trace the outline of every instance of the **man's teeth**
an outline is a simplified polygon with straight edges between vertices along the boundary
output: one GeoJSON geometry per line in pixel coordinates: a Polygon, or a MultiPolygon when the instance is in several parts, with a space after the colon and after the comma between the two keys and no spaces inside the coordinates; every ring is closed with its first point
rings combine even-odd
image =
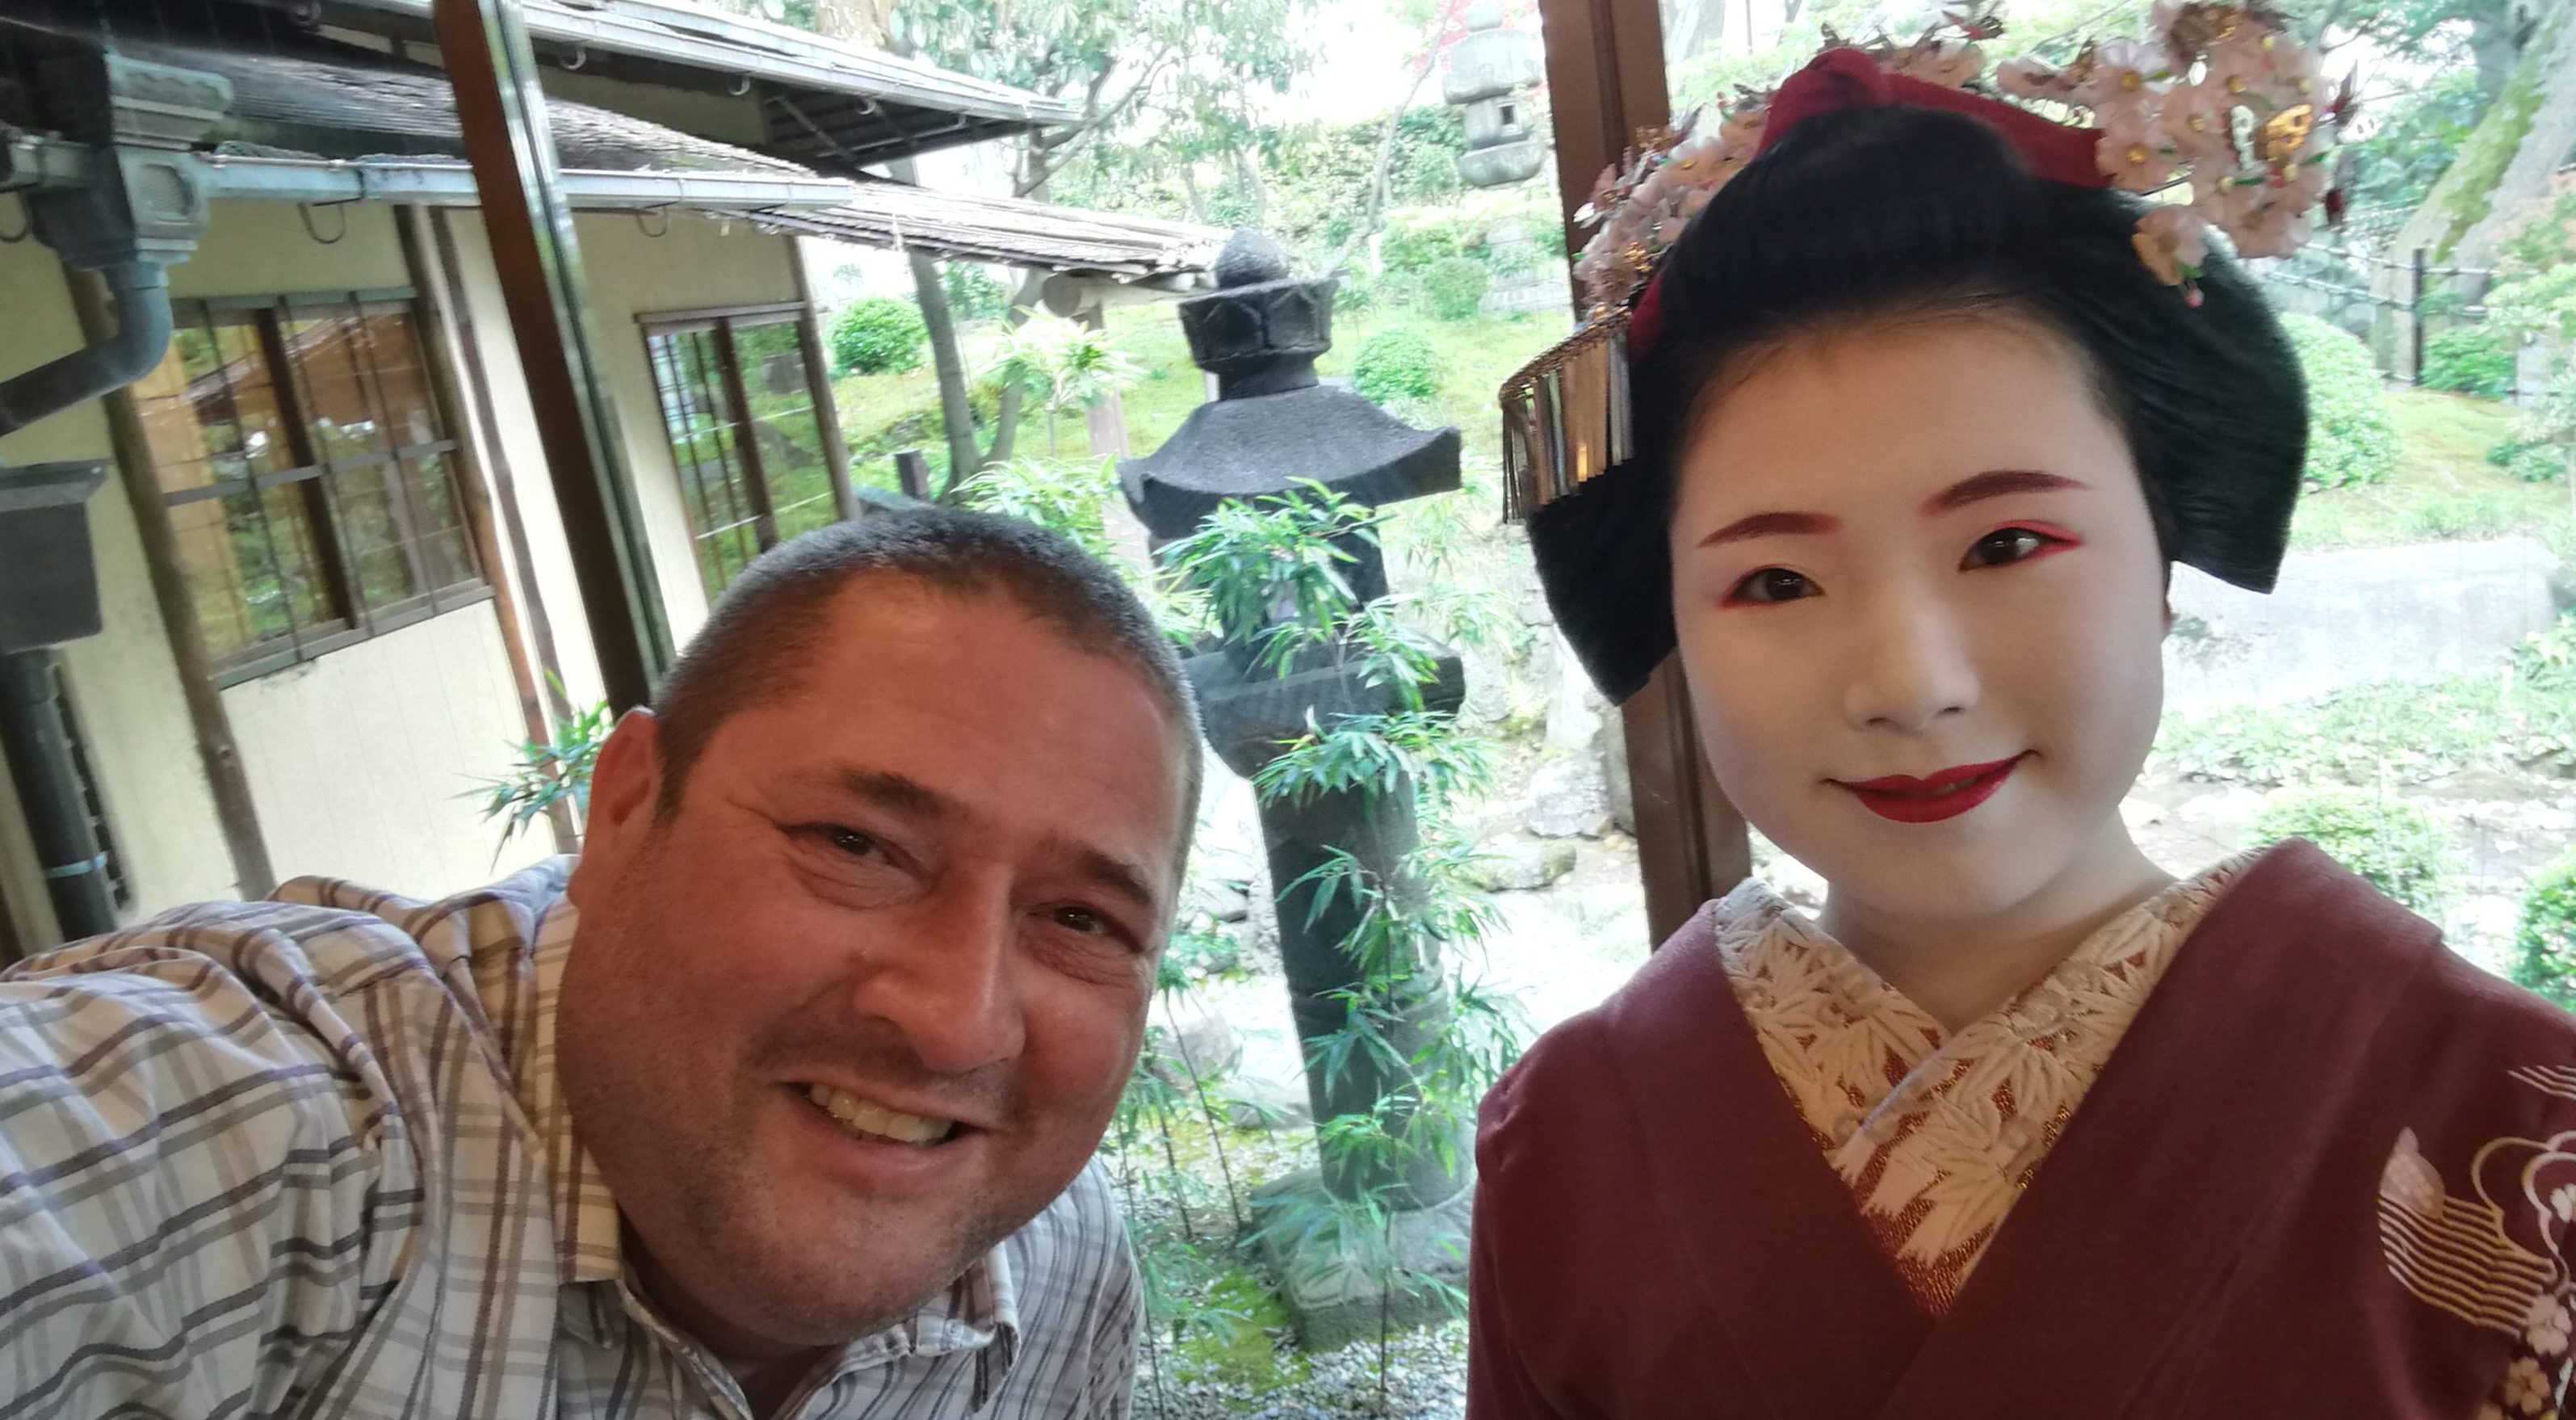
{"type": "Polygon", "coordinates": [[[813,1084],[806,1087],[809,1098],[852,1134],[926,1146],[944,1141],[956,1127],[952,1121],[929,1119],[898,1112],[827,1085],[813,1084]]]}

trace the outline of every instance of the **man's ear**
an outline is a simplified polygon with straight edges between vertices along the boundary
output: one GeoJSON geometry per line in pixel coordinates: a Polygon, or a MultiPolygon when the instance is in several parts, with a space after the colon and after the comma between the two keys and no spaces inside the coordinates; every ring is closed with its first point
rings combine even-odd
{"type": "Polygon", "coordinates": [[[602,747],[593,767],[580,860],[567,891],[580,906],[586,877],[614,877],[618,865],[632,854],[654,828],[662,777],[658,722],[650,711],[641,707],[625,711],[602,747]]]}

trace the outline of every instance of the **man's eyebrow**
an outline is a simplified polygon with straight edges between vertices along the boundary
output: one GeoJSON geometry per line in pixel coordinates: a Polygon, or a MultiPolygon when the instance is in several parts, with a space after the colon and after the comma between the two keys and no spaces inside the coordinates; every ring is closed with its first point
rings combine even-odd
{"type": "Polygon", "coordinates": [[[1740,518],[1720,528],[1701,540],[1700,547],[1711,547],[1730,542],[1771,535],[1820,535],[1840,531],[1841,521],[1828,515],[1803,512],[1763,512],[1740,518]]]}
{"type": "Polygon", "coordinates": [[[1134,865],[1095,848],[1060,840],[1073,855],[1077,871],[1085,878],[1147,912],[1158,913],[1162,907],[1159,897],[1143,872],[1134,865]]]}
{"type": "Polygon", "coordinates": [[[1926,516],[1951,511],[1984,500],[2018,493],[2060,490],[2084,490],[2091,486],[2078,480],[2040,470],[2006,469],[1983,472],[1969,477],[1933,495],[1925,501],[1922,511],[1926,516]]]}
{"type": "Polygon", "coordinates": [[[952,799],[904,775],[889,772],[842,768],[834,777],[837,786],[846,793],[915,818],[938,820],[953,817],[959,808],[952,799]]]}

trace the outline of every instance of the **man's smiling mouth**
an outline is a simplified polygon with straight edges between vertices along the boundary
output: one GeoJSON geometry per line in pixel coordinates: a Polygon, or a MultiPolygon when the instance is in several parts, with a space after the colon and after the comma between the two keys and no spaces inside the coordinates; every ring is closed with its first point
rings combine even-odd
{"type": "Polygon", "coordinates": [[[949,1139],[959,1128],[954,1121],[927,1118],[900,1112],[831,1086],[817,1083],[805,1086],[806,1097],[851,1135],[866,1140],[918,1146],[936,1145],[949,1139]]]}

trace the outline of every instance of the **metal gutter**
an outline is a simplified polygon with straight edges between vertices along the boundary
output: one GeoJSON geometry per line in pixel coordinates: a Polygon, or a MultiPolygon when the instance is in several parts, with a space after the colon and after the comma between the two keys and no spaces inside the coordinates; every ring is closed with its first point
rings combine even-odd
{"type": "MultiPolygon", "coordinates": [[[[718,74],[742,77],[1035,125],[1079,122],[1081,111],[1071,103],[869,49],[689,5],[627,0],[602,8],[575,9],[541,0],[527,0],[520,13],[531,40],[676,63],[718,74]]],[[[341,0],[345,6],[426,20],[432,12],[432,0],[341,0]]]]}
{"type": "MultiPolygon", "coordinates": [[[[481,205],[472,171],[462,163],[398,159],[342,160],[208,154],[201,156],[213,198],[327,203],[373,201],[439,207],[473,207],[481,205]]],[[[560,189],[569,205],[582,210],[827,208],[849,201],[853,185],[839,180],[771,175],[638,171],[564,170],[560,189]]]]}

